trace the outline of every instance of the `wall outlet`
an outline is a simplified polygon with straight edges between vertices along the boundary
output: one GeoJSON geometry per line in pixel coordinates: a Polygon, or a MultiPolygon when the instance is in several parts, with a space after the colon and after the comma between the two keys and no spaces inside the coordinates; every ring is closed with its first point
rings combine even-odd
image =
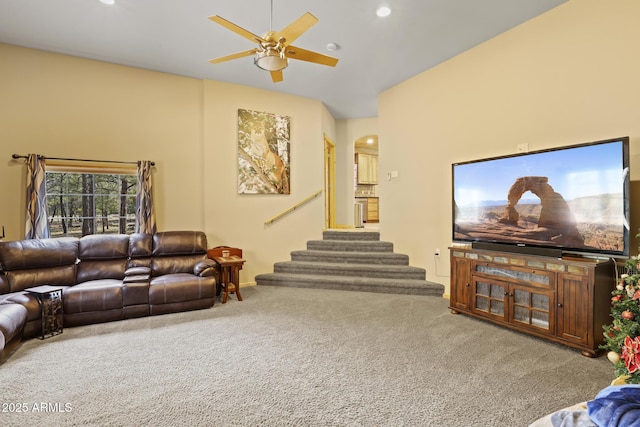
{"type": "Polygon", "coordinates": [[[435,254],[437,256],[441,255],[440,254],[440,250],[441,249],[437,248],[436,247],[434,255],[435,254]]]}

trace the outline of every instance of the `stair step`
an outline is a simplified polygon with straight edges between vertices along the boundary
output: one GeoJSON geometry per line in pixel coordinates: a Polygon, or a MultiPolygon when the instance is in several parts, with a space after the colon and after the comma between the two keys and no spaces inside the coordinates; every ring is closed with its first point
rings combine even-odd
{"type": "Polygon", "coordinates": [[[257,285],[325,289],[372,292],[434,296],[442,297],[444,290],[444,285],[424,280],[408,280],[381,278],[349,277],[330,275],[293,274],[283,273],[269,273],[259,275],[255,277],[257,285]]]}
{"type": "Polygon", "coordinates": [[[254,277],[258,285],[328,289],[403,294],[424,295],[443,297],[444,285],[437,283],[426,281],[426,271],[422,268],[410,266],[408,255],[394,253],[394,248],[391,242],[380,241],[380,233],[376,231],[355,230],[323,230],[323,240],[307,240],[307,249],[291,251],[291,261],[275,262],[273,273],[261,274],[254,277]]]}
{"type": "Polygon", "coordinates": [[[362,241],[334,240],[311,240],[307,242],[307,249],[310,250],[329,251],[348,252],[393,252],[393,244],[389,242],[361,240],[362,241]]]}
{"type": "Polygon", "coordinates": [[[309,262],[297,261],[287,261],[274,263],[274,273],[308,274],[315,275],[340,276],[352,276],[365,278],[381,278],[394,279],[425,280],[426,272],[423,268],[401,265],[385,265],[330,263],[309,262]]]}
{"type": "Polygon", "coordinates": [[[338,240],[361,241],[375,241],[380,240],[380,233],[376,231],[361,231],[357,229],[353,229],[349,230],[341,231],[331,230],[327,230],[323,231],[323,240],[338,240]]]}
{"type": "Polygon", "coordinates": [[[330,263],[376,264],[391,265],[409,265],[409,259],[408,255],[389,252],[364,252],[342,251],[306,250],[291,251],[291,261],[321,262],[330,263]]]}

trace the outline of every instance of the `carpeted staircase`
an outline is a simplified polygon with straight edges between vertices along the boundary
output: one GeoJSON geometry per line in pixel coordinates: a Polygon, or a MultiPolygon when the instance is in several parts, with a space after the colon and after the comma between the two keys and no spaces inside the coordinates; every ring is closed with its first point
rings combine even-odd
{"type": "Polygon", "coordinates": [[[275,263],[273,273],[259,275],[255,277],[257,285],[316,288],[386,293],[443,296],[444,285],[425,280],[426,274],[425,269],[409,266],[409,256],[393,253],[393,243],[381,241],[379,231],[341,231],[329,230],[323,232],[323,240],[312,240],[307,242],[307,250],[299,250],[291,252],[291,261],[275,263]]]}

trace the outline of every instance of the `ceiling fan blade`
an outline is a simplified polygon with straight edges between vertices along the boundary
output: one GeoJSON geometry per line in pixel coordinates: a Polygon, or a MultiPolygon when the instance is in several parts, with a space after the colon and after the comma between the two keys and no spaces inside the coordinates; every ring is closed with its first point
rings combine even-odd
{"type": "Polygon", "coordinates": [[[210,16],[209,19],[238,34],[254,42],[267,42],[263,38],[258,36],[243,28],[217,15],[213,16],[210,16]]]}
{"type": "Polygon", "coordinates": [[[283,74],[282,70],[278,70],[280,71],[272,71],[270,72],[272,79],[273,82],[275,83],[283,81],[283,74]]]}
{"type": "Polygon", "coordinates": [[[321,64],[321,65],[334,66],[338,63],[338,59],[331,57],[315,52],[303,49],[298,47],[292,46],[286,46],[285,56],[290,59],[294,59],[306,61],[321,64]]]}
{"type": "Polygon", "coordinates": [[[258,52],[258,48],[254,48],[249,50],[240,52],[226,56],[214,59],[209,60],[210,63],[214,64],[239,58],[252,55],[258,52]]]}
{"type": "Polygon", "coordinates": [[[274,40],[279,40],[280,38],[284,38],[286,44],[292,43],[294,41],[302,34],[319,21],[315,16],[308,12],[306,13],[283,29],[274,35],[274,40]]]}

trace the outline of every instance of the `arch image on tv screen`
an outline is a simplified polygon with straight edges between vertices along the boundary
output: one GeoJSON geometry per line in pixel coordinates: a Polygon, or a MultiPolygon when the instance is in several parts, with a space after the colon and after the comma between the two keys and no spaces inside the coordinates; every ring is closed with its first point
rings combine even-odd
{"type": "Polygon", "coordinates": [[[556,248],[566,252],[599,254],[610,256],[628,256],[629,247],[629,190],[628,137],[500,157],[452,164],[453,204],[452,236],[454,241],[492,243],[537,248],[556,248]]]}

